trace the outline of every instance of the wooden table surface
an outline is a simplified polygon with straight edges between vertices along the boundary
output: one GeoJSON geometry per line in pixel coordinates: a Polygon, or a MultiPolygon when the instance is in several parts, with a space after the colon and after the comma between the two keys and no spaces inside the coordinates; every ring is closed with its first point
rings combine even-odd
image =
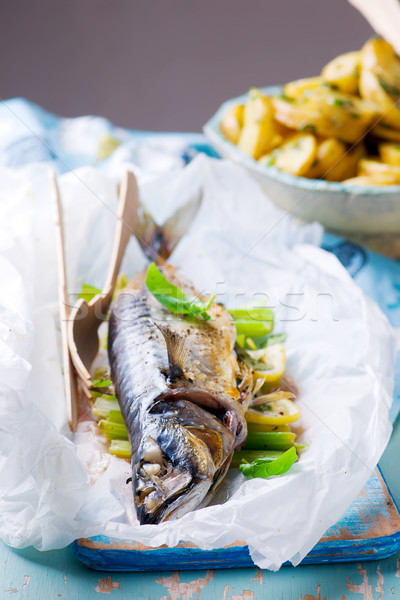
{"type": "MultiPolygon", "coordinates": [[[[286,567],[275,573],[254,568],[229,570],[137,573],[114,573],[90,571],[75,558],[70,547],[62,550],[42,552],[33,549],[15,550],[0,543],[0,599],[55,600],[98,600],[106,593],[116,600],[251,600],[259,599],[274,600],[383,600],[400,599],[400,553],[388,559],[359,563],[331,564],[314,566],[286,567]]],[[[398,419],[390,442],[380,463],[383,474],[395,499],[400,507],[400,470],[398,464],[400,453],[400,419],[398,419]]]]}

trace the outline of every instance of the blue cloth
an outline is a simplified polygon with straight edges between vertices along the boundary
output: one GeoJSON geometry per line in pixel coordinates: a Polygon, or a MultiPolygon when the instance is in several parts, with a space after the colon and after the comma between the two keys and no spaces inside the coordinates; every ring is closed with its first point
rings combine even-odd
{"type": "MultiPolygon", "coordinates": [[[[89,116],[70,119],[58,117],[23,99],[18,98],[0,102],[0,165],[17,168],[32,162],[48,162],[60,173],[86,165],[99,165],[111,159],[113,150],[129,147],[131,153],[139,162],[145,160],[145,168],[152,168],[152,162],[163,163],[166,168],[187,164],[199,151],[214,157],[218,155],[203,135],[174,133],[167,134],[126,130],[114,126],[104,118],[89,116]],[[139,150],[147,147],[146,160],[139,150]]],[[[363,291],[376,302],[394,327],[400,328],[400,263],[379,255],[368,249],[325,232],[322,247],[335,254],[363,291]]],[[[398,357],[394,401],[391,412],[392,422],[400,412],[400,359],[398,357]]]]}

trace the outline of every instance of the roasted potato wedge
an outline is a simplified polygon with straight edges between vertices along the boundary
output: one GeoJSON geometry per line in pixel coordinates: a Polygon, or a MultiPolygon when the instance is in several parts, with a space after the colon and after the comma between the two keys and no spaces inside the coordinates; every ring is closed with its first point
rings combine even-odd
{"type": "Polygon", "coordinates": [[[231,109],[227,111],[222,120],[220,126],[220,130],[223,135],[230,141],[234,144],[237,144],[239,139],[240,133],[243,126],[244,109],[244,105],[234,105],[231,109]]]}
{"type": "Polygon", "coordinates": [[[321,73],[322,80],[330,84],[340,91],[349,94],[356,94],[358,90],[360,70],[360,61],[361,63],[360,51],[354,51],[338,56],[328,63],[323,69],[321,73]]]}
{"type": "Polygon", "coordinates": [[[288,83],[284,85],[283,91],[284,95],[291,98],[295,98],[303,95],[306,91],[320,87],[324,82],[323,78],[318,76],[316,77],[305,78],[294,81],[288,83]]]}
{"type": "Polygon", "coordinates": [[[328,138],[328,139],[321,141],[318,145],[315,158],[309,170],[305,175],[310,178],[315,179],[323,178],[329,180],[330,172],[346,153],[347,145],[335,138],[328,138]]]}
{"type": "Polygon", "coordinates": [[[400,143],[380,143],[378,147],[379,152],[382,162],[392,165],[400,166],[400,143]]]}
{"type": "Polygon", "coordinates": [[[396,129],[400,129],[400,59],[396,54],[392,46],[384,40],[379,38],[371,38],[364,46],[361,52],[361,70],[359,88],[362,97],[372,102],[378,107],[379,111],[382,115],[382,123],[386,124],[396,129]]]}
{"type": "Polygon", "coordinates": [[[317,145],[316,138],[311,134],[295,134],[283,143],[280,147],[275,149],[268,155],[264,156],[260,159],[260,163],[269,166],[274,166],[278,169],[294,175],[302,176],[309,170],[316,156],[317,145]]]}
{"type": "Polygon", "coordinates": [[[372,132],[371,130],[372,135],[378,138],[394,142],[400,143],[400,130],[397,130],[380,123],[373,127],[372,132]]]}
{"type": "Polygon", "coordinates": [[[342,158],[331,167],[325,178],[329,181],[342,181],[356,176],[357,174],[359,160],[368,154],[365,147],[362,143],[346,151],[342,158]]]}
{"type": "Polygon", "coordinates": [[[389,175],[380,175],[376,174],[374,175],[367,175],[357,176],[353,178],[345,180],[346,181],[342,182],[348,185],[361,186],[377,186],[398,185],[395,178],[389,175]]]}
{"type": "Polygon", "coordinates": [[[271,100],[275,110],[275,119],[288,127],[302,131],[307,131],[323,137],[337,137],[347,142],[353,143],[361,139],[377,115],[371,103],[328,89],[321,89],[309,90],[307,97],[303,96],[295,99],[276,97],[271,100]]]}
{"type": "Polygon", "coordinates": [[[366,175],[370,176],[381,175],[391,177],[393,177],[396,183],[400,184],[400,166],[392,165],[381,162],[378,160],[364,159],[359,160],[358,173],[360,175],[366,175]]]}
{"type": "Polygon", "coordinates": [[[277,131],[275,123],[273,119],[274,112],[271,100],[263,94],[260,90],[254,88],[249,91],[247,100],[244,108],[243,123],[243,127],[240,133],[237,145],[243,152],[257,159],[277,146],[282,142],[283,138],[277,131]]]}

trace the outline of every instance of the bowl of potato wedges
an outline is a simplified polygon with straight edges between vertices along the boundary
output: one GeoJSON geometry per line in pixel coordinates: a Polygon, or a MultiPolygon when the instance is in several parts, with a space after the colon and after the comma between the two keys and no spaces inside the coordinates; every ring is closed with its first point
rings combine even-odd
{"type": "Polygon", "coordinates": [[[400,234],[400,58],[387,41],[376,37],[367,41],[361,50],[340,55],[327,64],[318,76],[293,81],[281,86],[251,88],[247,94],[225,102],[204,127],[204,132],[221,156],[242,164],[257,178],[270,198],[279,206],[305,221],[318,221],[331,231],[378,235],[383,234],[400,234]]]}

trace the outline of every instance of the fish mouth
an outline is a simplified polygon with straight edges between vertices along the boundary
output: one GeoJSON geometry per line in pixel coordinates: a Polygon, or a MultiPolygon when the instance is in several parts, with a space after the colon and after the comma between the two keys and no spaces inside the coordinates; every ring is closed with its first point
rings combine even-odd
{"type": "Polygon", "coordinates": [[[202,504],[215,490],[221,482],[230,462],[235,443],[235,437],[232,431],[213,414],[183,395],[167,394],[156,401],[149,414],[151,421],[133,460],[133,486],[139,524],[153,524],[178,518],[202,504]]]}

